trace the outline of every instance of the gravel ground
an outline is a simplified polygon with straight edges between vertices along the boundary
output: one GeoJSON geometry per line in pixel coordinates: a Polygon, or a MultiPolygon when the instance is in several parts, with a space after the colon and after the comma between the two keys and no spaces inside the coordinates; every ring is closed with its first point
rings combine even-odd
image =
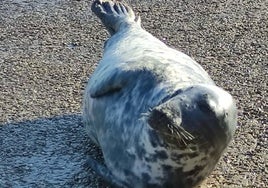
{"type": "MultiPolygon", "coordinates": [[[[92,14],[89,7],[90,2],[82,0],[35,0],[31,1],[21,0],[1,0],[0,5],[0,127],[0,187],[107,187],[85,163],[87,155],[93,155],[97,160],[102,160],[100,152],[88,139],[81,123],[81,100],[85,84],[101,56],[103,43],[108,36],[104,29],[92,14]]],[[[202,187],[268,187],[268,172],[267,125],[268,111],[267,107],[268,77],[268,1],[264,0],[218,0],[195,0],[181,1],[177,0],[149,1],[129,1],[142,18],[143,27],[169,45],[182,51],[191,56],[203,66],[210,74],[217,84],[230,92],[236,100],[239,111],[239,121],[234,140],[216,168],[207,180],[203,183],[202,187]]]]}

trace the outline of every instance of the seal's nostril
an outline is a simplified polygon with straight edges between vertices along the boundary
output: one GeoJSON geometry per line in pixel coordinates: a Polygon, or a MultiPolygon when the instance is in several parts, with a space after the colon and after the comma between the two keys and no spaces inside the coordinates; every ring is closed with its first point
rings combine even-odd
{"type": "Polygon", "coordinates": [[[210,115],[208,114],[213,114],[213,110],[206,100],[201,100],[203,101],[198,101],[197,104],[198,108],[204,113],[210,115]]]}

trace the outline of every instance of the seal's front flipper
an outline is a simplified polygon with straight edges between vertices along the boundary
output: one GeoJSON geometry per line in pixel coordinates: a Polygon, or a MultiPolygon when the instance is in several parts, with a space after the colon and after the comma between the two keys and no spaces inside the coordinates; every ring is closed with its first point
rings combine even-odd
{"type": "Polygon", "coordinates": [[[128,73],[119,69],[115,69],[113,70],[108,72],[104,71],[104,73],[97,75],[92,76],[91,82],[90,85],[90,96],[93,98],[97,98],[110,95],[116,92],[118,92],[128,83],[126,82],[130,79],[127,77],[129,77],[128,73]]]}
{"type": "Polygon", "coordinates": [[[112,186],[116,186],[118,188],[125,188],[130,187],[116,178],[108,169],[108,168],[103,165],[102,165],[95,160],[90,157],[89,159],[88,157],[87,163],[94,171],[106,181],[112,185],[112,186]]]}

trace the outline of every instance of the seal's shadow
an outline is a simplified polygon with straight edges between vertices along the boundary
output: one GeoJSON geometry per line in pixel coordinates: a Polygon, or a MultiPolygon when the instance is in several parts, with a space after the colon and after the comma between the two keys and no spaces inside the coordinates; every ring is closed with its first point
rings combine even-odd
{"type": "Polygon", "coordinates": [[[81,114],[72,114],[70,115],[63,115],[50,118],[44,118],[16,123],[11,123],[0,125],[0,156],[1,160],[0,165],[0,172],[1,176],[0,181],[0,187],[53,187],[57,186],[72,187],[104,187],[105,183],[98,179],[95,174],[86,163],[87,159],[89,155],[101,162],[103,161],[100,149],[91,142],[86,134],[81,118],[81,114]]]}

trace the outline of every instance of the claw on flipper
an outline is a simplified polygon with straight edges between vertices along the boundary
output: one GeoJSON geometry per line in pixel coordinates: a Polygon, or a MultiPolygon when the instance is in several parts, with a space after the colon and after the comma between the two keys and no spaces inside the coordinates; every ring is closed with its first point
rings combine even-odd
{"type": "Polygon", "coordinates": [[[119,31],[122,27],[125,27],[132,24],[136,24],[140,25],[140,18],[135,16],[134,12],[133,12],[132,8],[127,5],[122,1],[115,0],[111,1],[107,0],[98,0],[94,1],[91,7],[92,12],[94,12],[99,18],[110,34],[112,35],[119,31]]]}

